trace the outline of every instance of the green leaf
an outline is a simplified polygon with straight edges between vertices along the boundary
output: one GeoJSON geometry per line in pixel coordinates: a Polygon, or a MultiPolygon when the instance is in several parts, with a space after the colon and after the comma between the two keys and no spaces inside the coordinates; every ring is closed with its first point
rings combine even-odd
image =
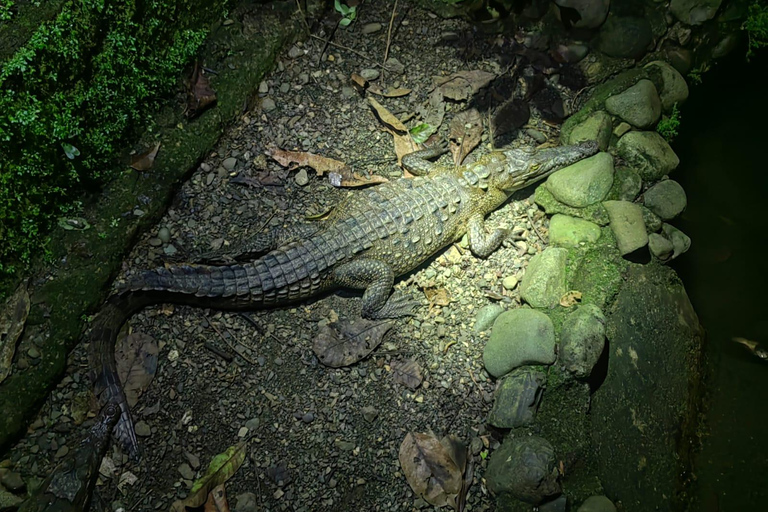
{"type": "Polygon", "coordinates": [[[348,18],[343,18],[339,21],[339,25],[343,27],[344,27],[348,26],[351,22],[352,20],[348,18]]]}
{"type": "Polygon", "coordinates": [[[246,443],[243,442],[229,448],[224,452],[215,456],[211,461],[205,475],[196,481],[193,485],[187,498],[182,501],[175,501],[170,509],[175,512],[184,512],[187,507],[194,508],[202,506],[205,502],[209,492],[232,477],[242,464],[245,458],[246,452],[246,443]]]}
{"type": "Polygon", "coordinates": [[[79,149],[68,143],[62,143],[62,146],[64,150],[67,157],[71,160],[75,159],[76,157],[80,155],[80,153],[79,149]]]}
{"type": "Polygon", "coordinates": [[[410,133],[413,140],[418,144],[422,144],[436,131],[435,127],[427,123],[422,123],[410,129],[410,133]]]}

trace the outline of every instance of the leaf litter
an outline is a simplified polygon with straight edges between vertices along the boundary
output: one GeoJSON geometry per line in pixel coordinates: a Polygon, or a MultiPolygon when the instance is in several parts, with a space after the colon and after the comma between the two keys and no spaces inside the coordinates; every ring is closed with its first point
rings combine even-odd
{"type": "Polygon", "coordinates": [[[133,409],[142,393],[148,389],[156,373],[159,352],[157,342],[149,335],[135,332],[123,337],[118,338],[115,349],[115,358],[117,365],[118,375],[123,386],[128,405],[133,409]]]}
{"type": "Polygon", "coordinates": [[[204,476],[194,482],[189,494],[185,499],[175,501],[170,508],[171,512],[186,512],[188,508],[195,508],[203,506],[209,499],[209,494],[214,491],[218,491],[221,486],[235,474],[245,460],[247,443],[243,442],[237,445],[229,447],[226,451],[215,456],[211,461],[204,476]]]}
{"type": "Polygon", "coordinates": [[[463,491],[465,480],[464,476],[467,466],[467,450],[463,443],[453,436],[446,436],[439,440],[433,433],[421,433],[409,432],[402,442],[399,452],[399,459],[401,467],[408,483],[414,492],[432,505],[439,507],[449,506],[458,511],[459,498],[463,491]]]}
{"type": "Polygon", "coordinates": [[[387,332],[393,327],[394,321],[375,321],[360,318],[353,321],[343,319],[321,326],[313,341],[313,350],[322,364],[336,368],[351,365],[361,360],[370,354],[382,341],[387,332]]]}

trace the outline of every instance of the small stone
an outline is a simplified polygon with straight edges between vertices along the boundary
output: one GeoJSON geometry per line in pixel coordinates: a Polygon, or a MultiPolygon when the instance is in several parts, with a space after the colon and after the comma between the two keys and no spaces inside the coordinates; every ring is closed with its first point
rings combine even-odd
{"type": "Polygon", "coordinates": [[[249,420],[245,423],[245,427],[250,431],[252,431],[258,429],[260,425],[260,418],[258,417],[254,417],[249,420]]]}
{"type": "Polygon", "coordinates": [[[262,81],[259,86],[258,91],[261,94],[267,94],[269,91],[269,86],[267,82],[266,81],[262,81]]]}
{"type": "Polygon", "coordinates": [[[520,294],[522,299],[533,307],[548,308],[557,305],[561,296],[567,292],[565,271],[567,254],[567,249],[550,247],[543,252],[532,257],[524,274],[520,288],[520,294]]]}
{"type": "Polygon", "coordinates": [[[145,215],[145,212],[142,210],[137,208],[133,210],[133,215],[136,217],[141,217],[145,215]]]}
{"type": "Polygon", "coordinates": [[[308,424],[313,422],[315,418],[314,417],[313,413],[309,412],[304,414],[301,419],[304,423],[308,424]]]}
{"type": "Polygon", "coordinates": [[[211,172],[206,176],[206,185],[209,186],[212,184],[216,176],[215,173],[211,172]]]}
{"type": "Polygon", "coordinates": [[[301,168],[297,173],[294,178],[297,185],[301,186],[305,186],[309,183],[309,179],[307,171],[305,168],[301,168]]]}
{"type": "Polygon", "coordinates": [[[611,114],[616,115],[633,126],[643,129],[652,127],[660,118],[662,109],[661,102],[655,86],[650,80],[642,79],[624,91],[608,98],[605,102],[605,107],[611,114]]]}
{"type": "Polygon", "coordinates": [[[161,227],[158,232],[157,237],[164,243],[166,243],[170,242],[171,238],[171,234],[170,230],[166,227],[161,227]]]}
{"type": "Polygon", "coordinates": [[[573,26],[577,28],[593,29],[599,27],[605,20],[608,14],[610,5],[610,0],[555,0],[556,5],[574,10],[578,13],[578,19],[574,22],[573,26]]]}
{"type": "Polygon", "coordinates": [[[175,255],[178,251],[174,245],[170,244],[164,248],[164,253],[169,256],[171,256],[175,255]]]}
{"type": "Polygon", "coordinates": [[[236,500],[236,504],[235,508],[236,512],[257,512],[262,510],[259,504],[257,496],[251,492],[248,492],[237,495],[236,500]]]}
{"type": "Polygon", "coordinates": [[[504,312],[495,321],[490,336],[483,353],[484,364],[489,374],[498,378],[523,365],[536,364],[552,364],[555,360],[555,342],[554,325],[547,315],[537,310],[529,309],[517,309],[504,312]]]}
{"type": "Polygon", "coordinates": [[[285,94],[289,92],[290,88],[290,84],[286,82],[285,82],[280,85],[279,89],[282,94],[285,94]]]}
{"type": "MultiPolygon", "coordinates": [[[[662,61],[653,61],[644,67],[652,72],[658,72],[661,79],[661,87],[659,94],[663,110],[670,113],[675,104],[681,104],[688,98],[689,90],[686,81],[679,71],[666,62],[662,61]]],[[[688,34],[691,34],[689,29],[688,34]]]]}
{"type": "Polygon", "coordinates": [[[270,97],[265,97],[262,101],[262,108],[265,112],[269,112],[274,111],[277,107],[274,99],[270,97]]]}
{"type": "Polygon", "coordinates": [[[653,40],[653,35],[650,23],[647,19],[638,17],[616,15],[611,11],[608,16],[606,22],[600,27],[598,36],[594,43],[599,50],[612,57],[638,59],[645,54],[653,40]]]}
{"type": "Polygon", "coordinates": [[[386,68],[393,73],[398,74],[403,74],[405,71],[405,66],[397,59],[391,56],[385,63],[386,68]]]}
{"type": "Polygon", "coordinates": [[[195,473],[187,463],[182,463],[178,468],[179,472],[185,480],[193,480],[195,476],[195,473]]]}
{"type": "Polygon", "coordinates": [[[149,242],[150,246],[157,247],[161,246],[163,243],[161,239],[155,237],[148,239],[148,244],[149,242]]]}
{"type": "Polygon", "coordinates": [[[39,349],[33,345],[28,349],[27,354],[30,358],[35,359],[39,358],[41,354],[40,353],[39,349]]]}
{"type": "Polygon", "coordinates": [[[350,451],[354,450],[355,446],[354,442],[340,440],[338,439],[334,441],[334,446],[340,450],[343,451],[350,451]]]}
{"type": "Polygon", "coordinates": [[[567,316],[561,329],[560,352],[560,360],[567,370],[573,373],[577,378],[588,378],[602,353],[605,345],[605,329],[606,319],[601,309],[593,304],[585,304],[567,316]]]}
{"type": "Polygon", "coordinates": [[[541,401],[543,386],[546,381],[546,373],[528,368],[518,368],[507,375],[501,380],[495,395],[494,405],[488,417],[488,423],[498,428],[515,428],[532,424],[541,401]]]}
{"type": "Polygon", "coordinates": [[[357,94],[356,90],[353,87],[349,86],[343,86],[341,90],[342,97],[348,99],[355,97],[357,94]]]}
{"type": "Polygon", "coordinates": [[[192,469],[197,470],[200,466],[200,462],[199,457],[189,452],[184,451],[184,455],[192,469]]]}
{"type": "Polygon", "coordinates": [[[631,130],[631,126],[629,123],[622,121],[623,122],[619,123],[613,131],[613,134],[618,138],[620,138],[629,131],[631,130]]]}
{"type": "Polygon", "coordinates": [[[366,406],[362,408],[363,417],[367,422],[372,423],[376,419],[378,415],[378,411],[375,407],[371,406],[366,406]]]}
{"type": "Polygon", "coordinates": [[[0,473],[0,483],[7,489],[13,492],[17,492],[23,490],[25,486],[25,484],[20,474],[16,472],[7,472],[5,473],[0,473]]]}
{"type": "Polygon", "coordinates": [[[55,458],[59,459],[64,457],[68,454],[69,450],[68,446],[64,445],[57,450],[55,454],[55,458]]]}
{"type": "Polygon", "coordinates": [[[568,137],[569,144],[576,144],[583,141],[596,141],[601,151],[605,151],[608,147],[610,140],[612,123],[611,116],[604,111],[600,110],[593,113],[580,123],[573,128],[568,137]]]}
{"type": "Polygon", "coordinates": [[[379,77],[380,73],[377,69],[370,68],[366,68],[366,69],[361,70],[360,74],[364,79],[369,80],[374,80],[379,77]]]}
{"type": "Polygon", "coordinates": [[[672,242],[674,250],[672,258],[676,258],[687,251],[691,245],[691,239],[680,230],[669,224],[664,223],[662,227],[662,231],[667,238],[672,242]]]}
{"type": "Polygon", "coordinates": [[[681,21],[688,25],[700,25],[714,17],[723,0],[671,0],[669,7],[670,11],[681,21]]]}
{"type": "Polygon", "coordinates": [[[237,164],[237,159],[233,157],[229,157],[222,162],[222,165],[226,171],[232,171],[235,167],[237,164]]]}
{"type": "Polygon", "coordinates": [[[531,128],[525,130],[526,134],[535,140],[537,143],[542,144],[546,142],[547,138],[545,134],[538,130],[531,128]]]}
{"type": "Polygon", "coordinates": [[[238,437],[243,438],[248,434],[249,430],[247,427],[241,427],[238,432],[238,437]]]}
{"type": "Polygon", "coordinates": [[[550,244],[555,246],[577,248],[586,244],[596,242],[599,238],[601,234],[600,227],[593,223],[582,219],[560,214],[556,214],[551,218],[549,231],[550,239],[550,244]]]}
{"type": "Polygon", "coordinates": [[[543,438],[533,435],[531,436],[507,436],[499,449],[495,450],[491,456],[485,475],[488,489],[493,493],[498,495],[503,493],[531,504],[538,504],[546,498],[562,493],[557,468],[557,459],[552,445],[543,438]]]}
{"type": "Polygon", "coordinates": [[[300,85],[305,85],[309,83],[310,79],[309,73],[303,72],[301,73],[300,73],[298,77],[298,81],[300,85]]]}
{"type": "Polygon", "coordinates": [[[557,200],[569,206],[579,208],[591,205],[602,201],[610,190],[613,183],[614,168],[612,155],[602,152],[566,167],[552,174],[546,181],[546,187],[557,200]]]}
{"type": "Polygon", "coordinates": [[[137,436],[143,437],[147,437],[151,435],[151,430],[149,425],[144,421],[140,421],[135,424],[135,432],[137,436]]]}
{"type": "Polygon", "coordinates": [[[290,48],[290,49],[288,53],[288,57],[292,59],[295,59],[300,57],[304,55],[305,53],[302,49],[295,45],[290,48]]]}
{"type": "Polygon", "coordinates": [[[664,180],[649,188],[643,195],[645,206],[654,213],[664,220],[670,220],[682,213],[687,205],[687,200],[685,192],[681,185],[675,181],[671,180],[664,180]]]}
{"type": "Polygon", "coordinates": [[[473,330],[477,333],[484,331],[488,331],[492,327],[494,322],[499,315],[504,312],[504,307],[498,304],[490,304],[485,306],[484,306],[478,310],[473,330]]]}
{"type": "Polygon", "coordinates": [[[673,171],[679,164],[679,159],[666,141],[656,131],[630,131],[620,138],[616,146],[617,154],[625,160],[628,165],[636,171],[645,182],[654,182],[673,171]]]}
{"type": "Polygon", "coordinates": [[[517,285],[518,283],[518,278],[515,276],[505,276],[502,281],[502,285],[506,290],[510,291],[514,289],[517,285]]]}
{"type": "Polygon", "coordinates": [[[649,249],[651,253],[662,261],[666,261],[670,259],[674,252],[674,247],[671,241],[670,241],[662,235],[657,233],[649,233],[649,249]]]}
{"type": "Polygon", "coordinates": [[[382,24],[380,23],[375,22],[373,23],[368,23],[363,26],[361,30],[362,33],[367,35],[375,33],[381,30],[382,28],[382,24]]]}

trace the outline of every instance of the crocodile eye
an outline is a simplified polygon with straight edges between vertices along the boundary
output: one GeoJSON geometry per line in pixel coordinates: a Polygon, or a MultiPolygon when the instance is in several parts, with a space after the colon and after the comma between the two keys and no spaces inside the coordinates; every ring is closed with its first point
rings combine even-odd
{"type": "Polygon", "coordinates": [[[533,163],[530,168],[533,172],[534,171],[538,170],[541,166],[541,164],[539,163],[533,163]]]}

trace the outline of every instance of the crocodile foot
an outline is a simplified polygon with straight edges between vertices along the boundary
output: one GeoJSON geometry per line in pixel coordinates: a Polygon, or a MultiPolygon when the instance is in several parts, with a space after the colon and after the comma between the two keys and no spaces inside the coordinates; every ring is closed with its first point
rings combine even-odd
{"type": "Polygon", "coordinates": [[[370,320],[376,320],[396,318],[407,316],[415,316],[415,308],[421,305],[421,302],[412,298],[404,292],[400,291],[395,291],[388,299],[384,306],[378,310],[362,315],[370,320]]]}

